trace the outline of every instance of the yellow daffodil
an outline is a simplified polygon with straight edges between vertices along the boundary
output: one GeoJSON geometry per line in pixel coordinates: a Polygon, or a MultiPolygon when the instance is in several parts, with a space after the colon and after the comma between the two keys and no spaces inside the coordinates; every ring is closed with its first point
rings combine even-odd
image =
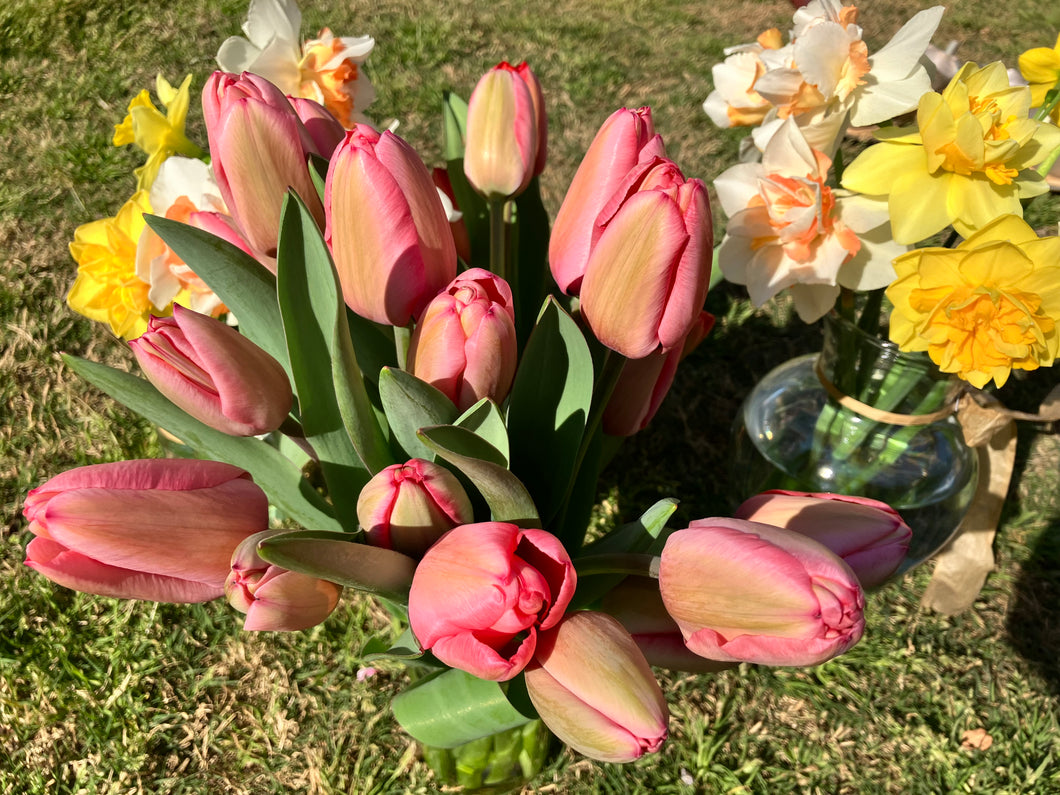
{"type": "Polygon", "coordinates": [[[137,337],[145,331],[149,313],[164,314],[163,310],[153,306],[148,297],[149,285],[136,276],[136,261],[137,243],[145,226],[144,213],[151,211],[147,193],[139,190],[119,211],[116,217],[101,219],[78,227],[69,249],[78,266],[77,278],[67,297],[67,304],[75,311],[93,320],[108,323],[113,333],[126,339],[137,337]]]}
{"type": "Polygon", "coordinates": [[[1060,128],[1027,118],[1031,103],[1030,88],[1010,86],[1005,67],[999,61],[981,69],[973,63],[965,64],[942,93],[926,92],[919,101],[916,129],[910,132],[904,127],[878,132],[879,143],[868,148],[852,162],[843,175],[842,187],[871,196],[887,196],[895,241],[911,244],[924,239],[952,224],[961,235],[968,236],[1001,214],[1023,215],[1020,200],[1048,192],[1048,184],[1032,169],[1046,159],[1060,144],[1060,128]]]}
{"type": "MultiPolygon", "coordinates": [[[[1052,48],[1042,47],[1030,49],[1019,56],[1018,63],[1020,72],[1030,85],[1032,106],[1041,107],[1048,92],[1060,83],[1060,35],[1058,35],[1056,45],[1052,48]]],[[[1055,122],[1060,123],[1060,106],[1052,111],[1052,117],[1055,122]]]]}
{"type": "Polygon", "coordinates": [[[166,112],[164,116],[154,105],[146,88],[129,103],[127,117],[116,126],[112,144],[119,146],[134,144],[148,154],[148,160],[143,166],[135,170],[138,190],[149,190],[162,163],[172,154],[181,154],[190,157],[203,157],[203,151],[185,136],[186,117],[188,112],[191,75],[186,76],[179,88],[175,88],[159,74],[156,79],[156,93],[166,112]]]}
{"type": "Polygon", "coordinates": [[[980,389],[992,380],[1001,387],[1013,369],[1030,370],[1055,363],[1060,335],[1060,237],[1039,238],[1022,219],[1014,215],[1004,215],[992,221],[955,248],[919,248],[893,260],[898,277],[885,293],[894,305],[890,325],[890,337],[904,351],[926,351],[943,372],[953,373],[980,389]]]}

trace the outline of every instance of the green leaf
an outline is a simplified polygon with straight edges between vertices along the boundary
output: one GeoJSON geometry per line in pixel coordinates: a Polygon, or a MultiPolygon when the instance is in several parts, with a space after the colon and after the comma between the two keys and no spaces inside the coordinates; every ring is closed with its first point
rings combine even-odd
{"type": "Polygon", "coordinates": [[[314,153],[310,153],[308,157],[308,170],[321,204],[325,203],[326,181],[326,177],[329,167],[329,160],[326,158],[314,153]]]}
{"type": "Polygon", "coordinates": [[[504,461],[504,466],[508,467],[509,457],[509,446],[507,429],[502,415],[496,403],[487,398],[483,398],[462,414],[453,424],[471,431],[497,449],[504,461]]]}
{"type": "Polygon", "coordinates": [[[391,463],[388,446],[375,418],[353,350],[338,281],[327,247],[310,213],[298,197],[289,192],[283,207],[277,257],[279,302],[294,380],[299,397],[301,420],[306,437],[318,455],[330,497],[343,524],[356,527],[356,501],[360,490],[373,474],[391,463]]]}
{"type": "Polygon", "coordinates": [[[466,123],[469,104],[458,95],[450,91],[443,91],[444,156],[447,161],[464,158],[466,136],[466,123]]]}
{"type": "Polygon", "coordinates": [[[527,528],[541,528],[541,524],[538,512],[528,491],[515,475],[506,468],[504,456],[493,446],[467,429],[454,426],[436,426],[421,429],[418,437],[441,458],[451,463],[464,473],[482,495],[491,510],[493,520],[508,522],[527,528]]]}
{"type": "Polygon", "coordinates": [[[252,437],[234,437],[213,429],[188,415],[173,404],[148,382],[129,373],[86,360],[64,355],[64,360],[74,372],[158,426],[164,428],[204,457],[224,462],[245,469],[265,492],[272,504],[304,527],[324,530],[341,531],[342,527],[331,513],[328,504],[311,487],[299,468],[269,444],[252,437]]]}
{"type": "Polygon", "coordinates": [[[183,223],[152,215],[145,215],[145,221],[188,266],[217,294],[238,320],[240,332],[258,345],[282,364],[290,377],[291,373],[277,298],[276,277],[259,262],[232,244],[210,233],[183,223]]]}
{"type": "Polygon", "coordinates": [[[269,537],[258,544],[258,554],[267,561],[282,567],[395,600],[407,602],[409,589],[416,566],[416,560],[397,552],[356,542],[349,533],[326,533],[307,531],[294,531],[269,537]]]}
{"type": "Polygon", "coordinates": [[[509,701],[501,684],[479,679],[458,669],[450,669],[421,679],[392,699],[392,709],[399,724],[414,738],[425,745],[446,748],[452,748],[477,739],[525,724],[530,718],[517,710],[509,701]]]}
{"type": "Polygon", "coordinates": [[[555,518],[568,492],[591,404],[593,385],[593,363],[589,348],[578,326],[553,298],[548,298],[521,359],[509,400],[507,423],[511,446],[511,467],[532,494],[546,524],[555,518]]]}
{"type": "Polygon", "coordinates": [[[410,628],[406,628],[402,634],[387,648],[381,651],[370,651],[366,648],[362,655],[362,659],[367,662],[382,659],[403,659],[408,660],[421,658],[423,654],[416,639],[410,628]]]}
{"type": "Polygon", "coordinates": [[[421,428],[438,425],[449,425],[456,419],[458,412],[452,401],[436,388],[401,369],[387,367],[382,370],[379,377],[380,399],[386,415],[388,424],[394,437],[409,456],[434,461],[435,452],[420,440],[417,434],[421,428]]]}
{"type": "Polygon", "coordinates": [[[535,315],[546,296],[546,275],[548,271],[548,248],[550,231],[549,216],[542,202],[538,177],[534,177],[526,190],[516,197],[515,254],[516,262],[514,270],[516,283],[511,285],[515,303],[515,318],[520,345],[524,345],[532,332],[535,315]]]}
{"type": "Polygon", "coordinates": [[[347,322],[357,361],[366,379],[373,384],[378,384],[379,374],[384,367],[397,365],[393,327],[375,323],[358,315],[347,308],[347,322]]]}

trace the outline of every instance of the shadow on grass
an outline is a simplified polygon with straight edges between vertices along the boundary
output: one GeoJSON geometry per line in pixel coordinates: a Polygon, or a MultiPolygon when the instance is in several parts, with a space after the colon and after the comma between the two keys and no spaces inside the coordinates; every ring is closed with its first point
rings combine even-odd
{"type": "Polygon", "coordinates": [[[1060,697],[1060,517],[1055,517],[1039,534],[1014,584],[1006,629],[1013,648],[1036,668],[1040,676],[1048,682],[1052,695],[1060,697]]]}

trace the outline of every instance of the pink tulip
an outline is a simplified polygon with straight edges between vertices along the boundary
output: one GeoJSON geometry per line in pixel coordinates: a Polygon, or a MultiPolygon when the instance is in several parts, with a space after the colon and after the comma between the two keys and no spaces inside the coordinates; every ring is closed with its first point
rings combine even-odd
{"type": "Polygon", "coordinates": [[[214,173],[224,201],[252,248],[263,258],[274,257],[278,239],[280,216],[287,189],[293,189],[307,206],[319,225],[324,226],[324,211],[309,173],[307,158],[309,154],[320,154],[310,135],[288,100],[280,90],[263,78],[249,73],[238,75],[215,71],[204,88],[202,101],[214,173]]]}
{"type": "Polygon", "coordinates": [[[129,343],[149,380],[171,401],[192,416],[211,427],[234,436],[253,436],[276,430],[289,414],[293,399],[290,383],[283,368],[273,357],[223,322],[175,305],[173,316],[168,318],[151,317],[145,334],[129,343]]]}
{"type": "Polygon", "coordinates": [[[894,573],[904,559],[912,537],[912,531],[895,510],[885,503],[868,498],[825,493],[810,493],[775,490],[756,495],[744,502],[735,513],[735,517],[781,527],[811,538],[829,549],[845,561],[857,576],[863,588],[873,588],[884,584],[894,573]]]}
{"type": "Polygon", "coordinates": [[[291,571],[269,563],[260,557],[256,549],[259,542],[284,530],[266,530],[248,537],[234,551],[231,561],[231,570],[225,582],[224,588],[227,601],[239,611],[246,614],[244,629],[250,631],[296,631],[306,629],[321,623],[331,614],[337,605],[342,588],[337,584],[301,573],[291,571]]]}
{"type": "Polygon", "coordinates": [[[510,198],[524,191],[534,176],[538,158],[539,130],[548,124],[544,114],[540,86],[525,62],[518,67],[502,62],[486,73],[479,81],[471,95],[468,106],[464,167],[466,178],[478,192],[491,199],[510,198]]]}
{"type": "Polygon", "coordinates": [[[681,344],[701,312],[707,291],[712,259],[712,222],[706,189],[700,180],[686,179],[672,161],[658,157],[637,166],[611,196],[598,215],[597,224],[603,229],[590,254],[580,292],[582,314],[600,343],[631,359],[642,358],[660,349],[665,352],[681,344]]]}
{"type": "Polygon", "coordinates": [[[794,666],[819,664],[850,649],[861,637],[864,627],[864,595],[855,575],[841,559],[825,547],[800,534],[769,525],[737,519],[713,518],[694,521],[688,528],[671,534],[662,553],[659,583],[665,607],[679,626],[688,649],[708,659],[794,666]]]}
{"type": "Polygon", "coordinates": [[[199,460],[129,460],[88,466],[61,473],[28,493],[23,512],[35,537],[27,547],[26,564],[61,586],[98,595],[168,602],[201,602],[222,596],[233,550],[247,537],[268,527],[268,498],[244,470],[223,463],[199,460]]]}
{"type": "Polygon", "coordinates": [[[456,253],[448,220],[427,168],[412,148],[403,140],[389,131],[380,134],[366,125],[358,124],[349,132],[332,157],[326,180],[327,238],[335,262],[346,303],[356,313],[375,322],[403,327],[422,312],[428,302],[456,276],[456,253]]]}
{"type": "Polygon", "coordinates": [[[567,615],[558,626],[541,634],[534,661],[526,668],[525,679],[530,698],[543,721],[562,741],[581,753],[599,761],[623,763],[632,761],[647,753],[658,751],[667,737],[669,713],[665,698],[646,660],[630,636],[616,619],[603,613],[585,611],[567,615]]]}
{"type": "Polygon", "coordinates": [[[411,557],[420,558],[435,541],[452,528],[473,521],[473,511],[469,498],[457,478],[448,469],[422,459],[412,459],[405,463],[387,467],[375,475],[362,489],[357,504],[358,521],[367,534],[367,541],[371,545],[395,550],[411,557]]]}
{"type": "Polygon", "coordinates": [[[462,411],[485,397],[501,403],[511,387],[516,367],[517,349],[512,292],[507,282],[485,270],[476,268],[464,272],[430,302],[412,336],[408,356],[408,370],[418,378],[438,388],[462,411]]]}
{"type": "Polygon", "coordinates": [[[738,663],[709,660],[690,651],[685,644],[680,628],[667,612],[661,596],[658,580],[650,577],[629,576],[601,599],[601,610],[617,619],[631,636],[650,665],[678,671],[697,673],[717,672],[735,667],[738,663]]]}
{"type": "Polygon", "coordinates": [[[311,99],[301,97],[289,96],[288,98],[296,114],[302,122],[314,144],[316,150],[323,158],[329,158],[337,147],[345,138],[346,130],[334,115],[323,105],[311,99]]]}
{"type": "Polygon", "coordinates": [[[441,662],[487,680],[504,681],[513,678],[527,665],[536,650],[538,633],[558,623],[574,592],[577,579],[570,558],[554,535],[538,529],[523,529],[501,521],[462,525],[447,533],[429,549],[415,571],[409,597],[409,623],[422,649],[432,651],[441,662]]]}
{"type": "Polygon", "coordinates": [[[548,118],[545,106],[543,89],[537,77],[524,60],[514,70],[526,84],[531,96],[536,124],[536,135],[537,139],[536,156],[533,169],[533,176],[538,176],[544,171],[547,161],[548,118]]]}
{"type": "Polygon", "coordinates": [[[686,336],[684,343],[664,353],[660,352],[650,354],[646,357],[627,361],[624,367],[603,415],[603,429],[608,434],[616,436],[630,436],[644,429],[654,417],[673,382],[680,360],[696,348],[713,327],[714,316],[704,310],[686,336]]]}
{"type": "Polygon", "coordinates": [[[637,163],[664,154],[661,137],[655,135],[650,108],[644,107],[636,110],[621,109],[612,114],[601,127],[586,153],[570,185],[556,218],[549,242],[549,259],[551,272],[560,290],[569,295],[578,295],[592,246],[599,234],[596,228],[597,217],[607,201],[637,163]]]}

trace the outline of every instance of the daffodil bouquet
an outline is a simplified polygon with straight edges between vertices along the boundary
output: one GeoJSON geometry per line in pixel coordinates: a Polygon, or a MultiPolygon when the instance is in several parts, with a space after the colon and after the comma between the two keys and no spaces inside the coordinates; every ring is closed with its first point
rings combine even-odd
{"type": "MultiPolygon", "coordinates": [[[[1023,219],[1024,204],[1050,190],[1046,177],[1060,153],[1058,50],[1038,47],[1019,57],[1025,80],[998,62],[982,67],[968,62],[946,78],[925,55],[944,11],[941,5],[918,12],[876,53],[868,51],[856,7],[833,0],[814,0],[795,11],[788,42],[777,29],[764,32],[754,43],[731,48],[725,61],[713,68],[715,87],[703,108],[720,127],[753,126],[740,162],[714,180],[728,223],[716,260],[727,280],[745,285],[757,306],[786,291],[804,322],[826,319],[826,348],[810,379],[822,396],[802,444],[790,444],[786,471],[805,487],[833,483],[841,467],[857,470],[840,481],[849,493],[864,493],[914,507],[923,499],[934,465],[944,480],[968,467],[947,457],[929,464],[909,458],[910,476],[891,489],[876,477],[930,435],[917,430],[974,403],[995,405],[980,389],[1004,385],[1012,371],[1052,366],[1060,345],[1060,237],[1038,235],[1023,219]],[[925,352],[937,370],[934,379],[922,379],[923,368],[897,368],[897,354],[925,352]],[[841,146],[850,131],[876,139],[844,167],[850,148],[841,146]],[[955,388],[946,377],[959,379],[965,388],[955,388]]],[[[771,427],[754,427],[750,434],[764,445],[771,443],[771,427]]],[[[966,437],[981,422],[964,417],[966,437]]]]}
{"type": "MultiPolygon", "coordinates": [[[[703,310],[711,266],[712,226],[705,186],[669,159],[648,108],[620,109],[602,123],[551,225],[536,184],[548,157],[544,91],[528,65],[499,64],[483,75],[466,103],[453,93],[444,100],[446,167],[431,173],[412,147],[392,130],[377,130],[362,117],[370,94],[360,67],[373,42],[330,35],[298,44],[299,15],[292,1],[254,2],[243,36],[226,41],[202,93],[210,163],[183,133],[191,83],[156,85],[165,114],[140,95],[115,134],[115,144],[135,143],[149,155],[134,196],[116,216],[81,227],[71,248],[79,267],[69,304],[128,340],[145,377],[72,358],[71,368],[173,436],[187,457],[94,465],[58,475],[29,493],[27,564],[61,585],[108,597],[194,602],[225,597],[253,631],[301,630],[328,619],[345,587],[375,595],[408,629],[389,646],[363,651],[405,661],[421,675],[392,705],[399,723],[426,746],[452,748],[502,732],[517,732],[502,747],[519,766],[543,747],[527,723],[538,716],[563,740],[592,758],[623,763],[659,749],[668,732],[668,709],[650,665],[705,672],[745,661],[771,665],[814,665],[849,649],[863,634],[864,589],[885,583],[905,557],[910,529],[889,506],[869,498],[787,492],[759,495],[736,513],[668,529],[677,501],[663,498],[636,520],[591,539],[587,534],[599,473],[618,443],[651,421],[682,357],[707,335],[712,319],[703,310]]],[[[857,241],[838,231],[844,252],[857,241]]]]}

